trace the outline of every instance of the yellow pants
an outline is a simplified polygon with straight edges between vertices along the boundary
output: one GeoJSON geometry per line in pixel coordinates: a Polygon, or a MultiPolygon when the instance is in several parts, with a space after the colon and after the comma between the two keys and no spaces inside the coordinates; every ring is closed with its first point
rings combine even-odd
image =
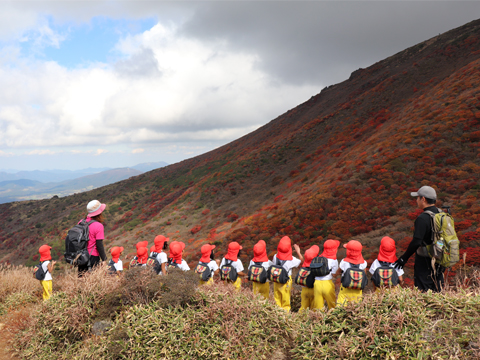
{"type": "Polygon", "coordinates": [[[252,285],[253,287],[253,293],[262,295],[265,299],[269,299],[269,295],[270,289],[269,282],[267,282],[263,284],[255,282],[254,281],[252,285]]]}
{"type": "Polygon", "coordinates": [[[292,280],[291,278],[284,284],[276,283],[275,281],[274,286],[274,298],[277,305],[283,309],[287,311],[290,311],[291,306],[290,305],[290,301],[292,284],[292,280]]]}
{"type": "Polygon", "coordinates": [[[350,289],[345,288],[341,285],[340,291],[338,295],[337,301],[337,305],[344,305],[349,302],[351,301],[358,302],[361,300],[362,296],[362,290],[350,289]]]}
{"type": "Polygon", "coordinates": [[[214,283],[213,278],[214,277],[210,277],[210,279],[206,281],[200,280],[200,285],[210,285],[214,283]]]}
{"type": "Polygon", "coordinates": [[[314,292],[314,288],[312,288],[302,287],[301,298],[301,306],[299,310],[300,311],[306,310],[307,308],[312,309],[314,309],[314,296],[315,296],[314,292]]]}
{"type": "Polygon", "coordinates": [[[232,284],[237,291],[240,291],[241,287],[241,280],[240,276],[238,276],[236,281],[234,282],[229,281],[225,280],[226,283],[232,284]]]}
{"type": "Polygon", "coordinates": [[[43,299],[44,301],[49,299],[51,297],[52,291],[52,280],[41,280],[40,282],[43,288],[43,299]]]}
{"type": "Polygon", "coordinates": [[[332,280],[316,280],[314,284],[314,298],[313,309],[319,309],[323,310],[325,307],[325,300],[329,309],[335,308],[336,303],[335,286],[332,280]]]}

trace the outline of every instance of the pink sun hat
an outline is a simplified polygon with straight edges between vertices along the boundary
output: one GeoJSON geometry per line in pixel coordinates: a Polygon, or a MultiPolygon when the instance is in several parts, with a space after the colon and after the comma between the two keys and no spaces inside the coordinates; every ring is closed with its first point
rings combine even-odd
{"type": "Polygon", "coordinates": [[[105,210],[106,206],[106,204],[103,204],[101,203],[97,200],[91,200],[87,205],[88,218],[89,216],[90,218],[96,216],[100,214],[105,210]]]}

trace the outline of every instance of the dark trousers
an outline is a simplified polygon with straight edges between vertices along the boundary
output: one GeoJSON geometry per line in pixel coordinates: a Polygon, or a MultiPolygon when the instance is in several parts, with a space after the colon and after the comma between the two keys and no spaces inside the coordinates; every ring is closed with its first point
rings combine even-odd
{"type": "Polygon", "coordinates": [[[438,292],[442,290],[444,285],[444,272],[445,268],[435,263],[435,273],[431,263],[432,258],[428,257],[424,257],[417,254],[415,255],[414,274],[414,285],[420,290],[424,292],[431,290],[435,292],[438,292]]]}
{"type": "Polygon", "coordinates": [[[92,256],[91,254],[90,259],[90,265],[78,266],[78,277],[82,277],[89,269],[99,264],[100,260],[100,256],[92,256]]]}

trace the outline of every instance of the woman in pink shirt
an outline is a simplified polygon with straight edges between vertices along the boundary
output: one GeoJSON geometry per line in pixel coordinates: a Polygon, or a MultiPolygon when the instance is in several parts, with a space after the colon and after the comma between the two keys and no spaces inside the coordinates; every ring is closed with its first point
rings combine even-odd
{"type": "Polygon", "coordinates": [[[87,246],[88,253],[90,254],[90,261],[88,265],[78,266],[78,273],[80,277],[91,268],[97,265],[100,261],[100,259],[105,262],[106,258],[103,241],[104,239],[104,220],[102,212],[106,209],[106,204],[102,204],[97,200],[93,200],[88,203],[87,208],[88,213],[86,219],[87,222],[91,222],[89,226],[89,240],[87,246]]]}

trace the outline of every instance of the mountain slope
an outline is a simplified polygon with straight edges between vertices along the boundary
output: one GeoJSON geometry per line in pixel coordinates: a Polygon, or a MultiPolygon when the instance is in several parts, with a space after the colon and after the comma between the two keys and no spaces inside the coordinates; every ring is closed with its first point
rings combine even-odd
{"type": "Polygon", "coordinates": [[[240,241],[245,250],[241,258],[245,262],[250,259],[254,243],[262,238],[267,241],[269,254],[274,254],[279,238],[285,234],[304,247],[333,237],[345,241],[356,237],[365,245],[364,256],[369,262],[374,259],[382,236],[387,234],[396,240],[400,252],[408,245],[416,212],[414,201],[408,194],[426,183],[438,189],[439,203],[452,205],[462,243],[462,252],[468,251],[467,262],[480,262],[480,233],[477,229],[480,218],[479,190],[480,162],[478,157],[480,134],[480,21],[475,21],[405,50],[367,68],[355,71],[348,80],[324,89],[317,95],[250,134],[208,153],[108,186],[65,198],[0,205],[0,211],[7,223],[0,231],[0,251],[4,261],[20,263],[31,258],[42,241],[52,243],[60,256],[63,233],[82,216],[87,202],[95,198],[107,203],[107,247],[120,244],[130,251],[139,240],[153,241],[155,235],[161,233],[187,243],[186,260],[193,262],[199,258],[199,247],[207,241],[216,243],[220,254],[224,252],[228,241],[240,241]]]}

